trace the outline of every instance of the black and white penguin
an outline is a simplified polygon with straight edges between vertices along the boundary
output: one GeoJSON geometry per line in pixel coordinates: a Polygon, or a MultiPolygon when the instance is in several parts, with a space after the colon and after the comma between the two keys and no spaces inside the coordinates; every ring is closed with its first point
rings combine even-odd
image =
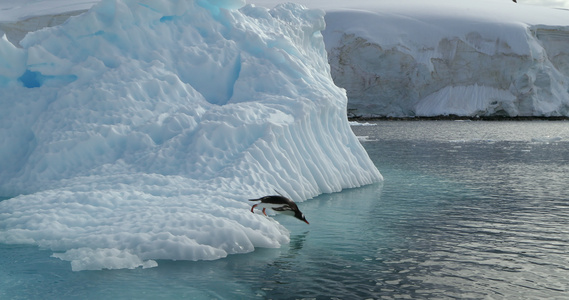
{"type": "Polygon", "coordinates": [[[304,215],[298,208],[295,202],[281,195],[273,195],[269,196],[265,196],[258,199],[249,199],[249,201],[261,201],[251,207],[251,212],[254,212],[254,208],[258,206],[262,207],[262,211],[266,216],[265,209],[269,208],[277,212],[292,215],[296,218],[303,221],[308,224],[309,224],[304,215]]]}

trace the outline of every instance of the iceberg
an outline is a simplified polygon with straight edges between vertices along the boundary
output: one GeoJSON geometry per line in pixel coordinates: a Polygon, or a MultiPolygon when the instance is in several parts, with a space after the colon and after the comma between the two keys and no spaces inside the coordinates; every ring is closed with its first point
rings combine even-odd
{"type": "Polygon", "coordinates": [[[345,91],[333,83],[321,31],[325,29],[324,11],[293,4],[283,4],[270,9],[247,4],[239,0],[202,0],[188,1],[166,0],[102,0],[84,13],[71,17],[61,24],[28,33],[16,46],[4,36],[0,42],[0,196],[10,198],[0,202],[0,243],[36,245],[54,252],[53,256],[70,262],[74,271],[157,266],[157,260],[214,260],[231,254],[251,252],[257,247],[276,247],[289,242],[289,231],[277,222],[260,214],[252,214],[247,199],[279,191],[296,201],[379,181],[383,178],[351,130],[347,118],[347,99],[345,91]]]}

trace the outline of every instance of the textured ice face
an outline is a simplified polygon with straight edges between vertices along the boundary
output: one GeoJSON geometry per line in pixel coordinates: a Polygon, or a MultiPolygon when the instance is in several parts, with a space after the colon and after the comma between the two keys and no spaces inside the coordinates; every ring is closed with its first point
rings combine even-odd
{"type": "Polygon", "coordinates": [[[346,89],[350,100],[348,107],[353,114],[368,116],[426,116],[456,114],[468,116],[482,115],[537,116],[569,115],[569,49],[565,46],[569,41],[569,11],[515,4],[507,1],[387,1],[351,10],[341,9],[331,11],[326,17],[328,26],[324,34],[335,83],[346,89]]]}
{"type": "Polygon", "coordinates": [[[71,18],[63,25],[27,34],[19,50],[5,40],[0,41],[0,53],[8,53],[0,73],[0,194],[17,197],[0,202],[0,242],[35,244],[57,252],[56,257],[71,261],[73,270],[156,266],[155,259],[204,260],[252,251],[256,247],[276,247],[288,242],[288,231],[275,221],[249,211],[248,198],[262,196],[278,189],[297,202],[324,193],[379,181],[381,176],[350,129],[347,121],[345,92],[333,84],[320,31],[324,28],[324,12],[286,3],[270,10],[233,1],[154,1],[104,0],[82,15],[71,18]]]}

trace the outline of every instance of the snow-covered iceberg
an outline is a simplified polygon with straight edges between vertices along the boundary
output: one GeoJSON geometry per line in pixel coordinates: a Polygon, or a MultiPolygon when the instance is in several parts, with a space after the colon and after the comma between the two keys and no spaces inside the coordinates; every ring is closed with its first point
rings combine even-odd
{"type": "Polygon", "coordinates": [[[158,259],[189,260],[209,260],[251,251],[256,247],[277,247],[289,241],[288,231],[278,223],[259,214],[252,214],[246,199],[280,191],[298,202],[320,194],[381,181],[381,176],[352,132],[346,117],[347,98],[344,91],[333,84],[321,32],[325,27],[324,12],[292,4],[280,5],[270,10],[231,0],[103,0],[87,12],[69,19],[64,24],[30,33],[16,47],[4,37],[0,42],[0,196],[12,198],[0,202],[0,242],[32,244],[55,251],[54,256],[71,262],[74,270],[113,268],[153,267],[158,259]]]}
{"type": "Polygon", "coordinates": [[[323,33],[328,51],[333,77],[337,85],[346,88],[349,100],[348,107],[351,114],[363,116],[426,116],[454,114],[468,116],[482,115],[529,116],[569,116],[569,11],[514,3],[510,1],[467,0],[447,1],[438,0],[434,1],[401,0],[369,1],[355,1],[328,5],[326,18],[327,28],[323,33]]]}

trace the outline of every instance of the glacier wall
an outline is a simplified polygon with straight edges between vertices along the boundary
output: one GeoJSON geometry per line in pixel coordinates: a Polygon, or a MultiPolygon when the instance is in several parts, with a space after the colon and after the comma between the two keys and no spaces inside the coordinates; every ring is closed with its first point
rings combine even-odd
{"type": "Polygon", "coordinates": [[[379,181],[382,177],[351,130],[346,117],[347,94],[332,82],[321,30],[325,28],[324,12],[288,3],[269,9],[247,5],[242,1],[103,0],[87,12],[70,18],[61,25],[29,33],[16,48],[5,36],[0,42],[0,195],[13,198],[0,201],[0,242],[32,244],[55,252],[54,256],[71,262],[73,270],[154,267],[158,259],[188,260],[215,259],[234,253],[250,252],[256,247],[278,247],[289,240],[288,231],[274,220],[251,212],[247,199],[274,193],[275,188],[296,201],[379,181]]]}
{"type": "MultiPolygon", "coordinates": [[[[452,114],[466,116],[569,116],[569,25],[533,25],[510,19],[500,20],[485,20],[473,13],[497,14],[491,8],[458,17],[451,14],[445,14],[432,17],[415,12],[410,13],[404,8],[383,13],[381,8],[374,11],[342,10],[329,12],[326,18],[328,27],[324,34],[335,84],[347,90],[350,114],[354,116],[431,116],[452,114]]],[[[569,12],[560,11],[556,14],[564,14],[569,21],[569,12]]],[[[511,7],[507,10],[515,16],[515,12],[511,7]]],[[[482,6],[474,3],[467,8],[482,6]]]]}

